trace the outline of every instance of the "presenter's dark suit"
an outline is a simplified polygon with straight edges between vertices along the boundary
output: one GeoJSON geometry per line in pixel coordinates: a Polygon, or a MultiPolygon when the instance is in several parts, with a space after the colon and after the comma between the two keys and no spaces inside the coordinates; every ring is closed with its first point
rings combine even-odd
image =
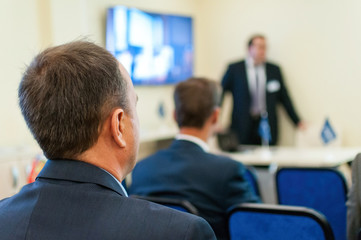
{"type": "Polygon", "coordinates": [[[82,240],[131,239],[135,240],[144,239],[215,239],[212,229],[205,220],[195,216],[145,201],[125,197],[120,186],[113,177],[99,168],[83,162],[68,160],[48,160],[44,168],[35,182],[26,186],[17,194],[0,202],[0,240],[82,240]]]}
{"type": "Polygon", "coordinates": [[[347,232],[348,240],[356,240],[359,233],[361,229],[361,154],[359,153],[355,158],[352,163],[352,184],[349,190],[348,195],[348,199],[346,203],[347,209],[347,232]]]}
{"type": "MultiPolygon", "coordinates": [[[[253,119],[250,113],[251,103],[251,95],[249,88],[248,79],[246,69],[246,63],[244,59],[242,61],[230,64],[223,78],[222,82],[223,92],[231,92],[233,97],[233,107],[231,123],[231,129],[237,134],[241,144],[250,144],[250,140],[252,137],[252,127],[251,127],[253,119]]],[[[276,144],[278,139],[278,121],[276,107],[278,103],[281,103],[284,107],[294,124],[298,124],[300,120],[294,108],[288,93],[279,67],[270,63],[265,63],[266,79],[266,83],[265,87],[266,93],[266,109],[268,113],[268,117],[272,139],[270,143],[272,145],[276,144]]]]}
{"type": "Polygon", "coordinates": [[[250,186],[244,177],[245,167],[240,163],[225,157],[207,153],[195,143],[183,140],[175,140],[168,149],[162,150],[138,163],[132,173],[132,184],[129,190],[129,194],[164,197],[188,200],[199,210],[200,215],[208,221],[215,232],[218,239],[228,239],[228,235],[226,211],[229,207],[235,204],[245,202],[257,202],[260,200],[253,193],[250,186]]]}

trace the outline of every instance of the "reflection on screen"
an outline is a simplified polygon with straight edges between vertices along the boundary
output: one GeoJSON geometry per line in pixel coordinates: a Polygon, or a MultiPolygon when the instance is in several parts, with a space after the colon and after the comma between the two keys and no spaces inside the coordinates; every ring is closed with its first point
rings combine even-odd
{"type": "Polygon", "coordinates": [[[134,84],[156,85],[177,83],[193,75],[193,43],[192,20],[190,17],[149,13],[133,8],[130,9],[123,6],[119,6],[108,9],[107,21],[106,44],[106,48],[122,63],[129,73],[132,79],[134,84]]]}

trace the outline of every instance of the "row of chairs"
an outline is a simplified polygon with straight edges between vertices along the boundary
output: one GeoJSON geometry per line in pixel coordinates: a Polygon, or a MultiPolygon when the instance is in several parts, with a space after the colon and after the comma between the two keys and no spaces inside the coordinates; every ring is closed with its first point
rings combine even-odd
{"type": "MultiPolygon", "coordinates": [[[[281,168],[276,173],[276,182],[278,201],[280,205],[258,204],[243,204],[235,206],[229,210],[229,224],[231,239],[327,239],[346,240],[346,195],[347,191],[346,182],[342,174],[335,169],[315,168],[281,168]],[[251,229],[258,230],[252,232],[251,229]]],[[[198,211],[193,205],[186,201],[182,200],[166,199],[150,197],[138,197],[197,215],[198,211]]],[[[247,179],[256,193],[261,197],[257,176],[252,168],[248,168],[246,174],[247,179]]]]}

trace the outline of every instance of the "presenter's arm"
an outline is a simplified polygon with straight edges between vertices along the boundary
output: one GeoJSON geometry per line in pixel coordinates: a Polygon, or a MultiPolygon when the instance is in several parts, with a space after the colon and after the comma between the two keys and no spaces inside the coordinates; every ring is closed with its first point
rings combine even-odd
{"type": "Polygon", "coordinates": [[[221,103],[222,105],[224,97],[224,96],[226,92],[232,92],[233,86],[233,74],[232,67],[230,66],[228,66],[227,70],[222,79],[221,85],[223,90],[222,92],[221,103]]]}
{"type": "Polygon", "coordinates": [[[350,189],[348,193],[348,199],[346,203],[347,209],[347,234],[348,238],[346,239],[357,239],[357,235],[361,227],[360,214],[361,211],[359,202],[360,202],[359,196],[360,192],[360,186],[361,188],[359,181],[360,181],[359,177],[361,173],[360,165],[361,163],[361,154],[358,154],[354,160],[352,164],[352,184],[350,189]]]}
{"type": "Polygon", "coordinates": [[[189,225],[189,226],[185,240],[192,240],[196,239],[203,240],[216,240],[216,237],[211,227],[208,223],[207,221],[200,217],[195,217],[195,218],[194,222],[190,222],[189,225]]]}
{"type": "Polygon", "coordinates": [[[307,124],[303,121],[299,121],[297,125],[298,129],[302,131],[306,130],[307,128],[307,124]]]}
{"type": "MultiPolygon", "coordinates": [[[[301,121],[297,113],[296,112],[291,99],[289,96],[287,88],[284,82],[282,73],[280,68],[278,68],[279,74],[280,88],[280,101],[284,107],[290,118],[293,122],[294,124],[298,126],[301,121]]],[[[299,126],[300,127],[302,124],[299,126]]]]}

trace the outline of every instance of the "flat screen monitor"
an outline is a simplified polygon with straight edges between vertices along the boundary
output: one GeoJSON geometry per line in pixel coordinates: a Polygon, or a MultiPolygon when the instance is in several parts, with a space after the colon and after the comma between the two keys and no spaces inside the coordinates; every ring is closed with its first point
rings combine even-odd
{"type": "Polygon", "coordinates": [[[186,79],[193,75],[193,63],[194,59],[193,40],[193,31],[192,18],[185,16],[162,14],[147,12],[134,8],[130,8],[123,6],[116,6],[108,9],[106,25],[106,47],[124,66],[132,78],[134,85],[156,85],[173,84],[186,79]]]}

